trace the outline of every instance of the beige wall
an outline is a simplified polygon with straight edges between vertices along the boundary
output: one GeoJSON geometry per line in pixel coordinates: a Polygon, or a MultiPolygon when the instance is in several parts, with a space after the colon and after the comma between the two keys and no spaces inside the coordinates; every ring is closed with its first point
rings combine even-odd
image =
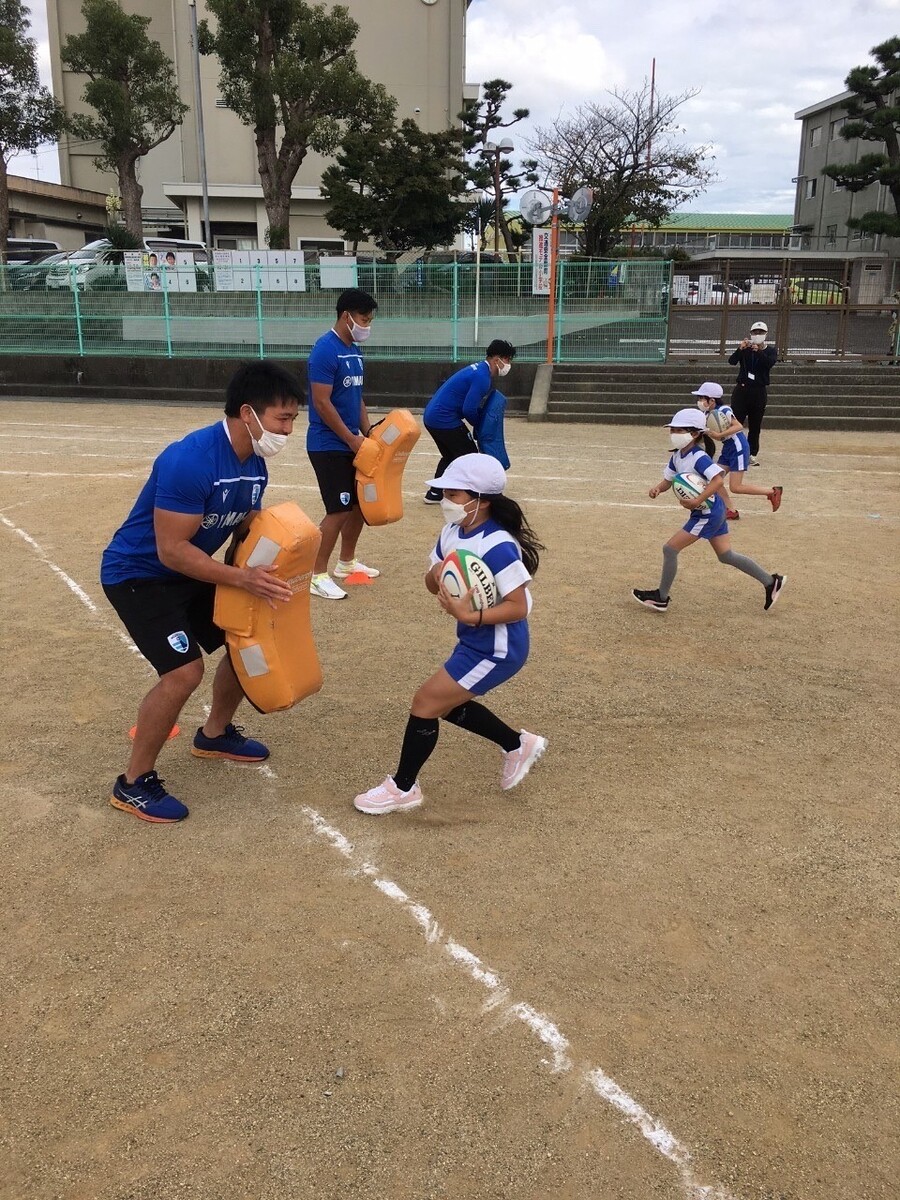
{"type": "Polygon", "coordinates": [[[44,238],[56,241],[65,250],[76,249],[101,235],[106,222],[105,195],[23,177],[9,175],[10,236],[44,238]]]}
{"type": "MultiPolygon", "coordinates": [[[[419,0],[343,0],[360,27],[355,47],[360,70],[387,88],[398,100],[397,118],[413,117],[427,130],[440,130],[454,124],[463,102],[466,0],[436,0],[432,5],[419,0]]],[[[152,16],[150,31],[176,66],[182,100],[191,107],[184,124],[170,139],[143,159],[141,169],[145,208],[161,208],[170,204],[163,191],[163,183],[199,183],[189,9],[186,0],[122,0],[123,10],[152,16]]],[[[235,114],[215,106],[219,96],[217,59],[200,59],[208,178],[210,187],[259,186],[252,131],[241,123],[235,114]]],[[[54,89],[69,110],[76,110],[84,80],[60,69],[59,46],[68,34],[82,31],[81,0],[47,0],[54,89]]],[[[91,163],[95,148],[62,141],[60,148],[61,181],[106,192],[115,184],[112,176],[99,172],[91,163]]],[[[317,187],[324,166],[322,159],[310,153],[295,180],[296,188],[317,187]]],[[[236,219],[218,208],[211,197],[212,221],[236,219]]],[[[299,221],[296,234],[292,220],[292,238],[308,235],[309,220],[299,221]]],[[[313,232],[328,232],[323,220],[316,216],[313,232]]],[[[294,207],[309,212],[309,202],[298,198],[294,207]]],[[[198,0],[198,19],[206,15],[203,0],[198,0]]]]}

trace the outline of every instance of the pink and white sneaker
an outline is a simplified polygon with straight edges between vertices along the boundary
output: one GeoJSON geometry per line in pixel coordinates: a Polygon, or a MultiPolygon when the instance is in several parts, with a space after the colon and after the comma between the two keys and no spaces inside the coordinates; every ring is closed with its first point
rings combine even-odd
{"type": "Polygon", "coordinates": [[[522,781],[536,762],[546,750],[548,743],[546,738],[521,730],[521,746],[516,750],[504,753],[504,757],[501,780],[501,790],[510,790],[522,781]]]}
{"type": "Polygon", "coordinates": [[[364,813],[375,815],[385,814],[396,811],[404,811],[420,806],[423,802],[423,795],[417,781],[407,793],[400,790],[392,777],[388,776],[382,783],[355,797],[353,802],[356,809],[364,813]]]}

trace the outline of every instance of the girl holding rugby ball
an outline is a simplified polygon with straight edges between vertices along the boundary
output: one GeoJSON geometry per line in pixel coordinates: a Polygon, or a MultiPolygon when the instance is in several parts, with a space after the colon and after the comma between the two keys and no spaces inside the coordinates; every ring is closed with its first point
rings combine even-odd
{"type": "Polygon", "coordinates": [[[538,566],[541,546],[516,502],[503,495],[507,475],[498,461],[488,454],[471,453],[452,460],[441,477],[428,481],[428,487],[443,492],[441,506],[446,520],[430,559],[424,585],[457,622],[457,644],[446,663],[419,687],[414,695],[396,771],[375,787],[355,797],[354,806],[363,813],[382,814],[415,808],[424,802],[417,776],[437,744],[440,718],[496,743],[504,754],[500,787],[506,791],[518,785],[547,747],[547,739],[528,732],[514,730],[476,700],[518,672],[526,661],[529,648],[528,617],[532,600],[527,586],[538,566]],[[453,550],[465,550],[481,559],[493,575],[498,599],[493,606],[474,611],[471,601],[473,590],[455,599],[440,583],[442,562],[453,550]]]}
{"type": "MultiPolygon", "coordinates": [[[[722,403],[723,389],[718,383],[707,381],[691,394],[697,397],[697,406],[708,416],[715,410],[727,424],[719,431],[707,428],[708,435],[713,439],[722,443],[718,463],[728,474],[728,487],[733,494],[765,496],[771,504],[773,512],[778,510],[781,504],[783,487],[777,486],[767,488],[744,482],[744,474],[751,462],[749,443],[741,424],[730,407],[722,403]]],[[[730,509],[727,514],[728,520],[736,520],[740,516],[736,510],[730,509]]],[[[723,498],[728,504],[728,496],[723,487],[723,498]]]]}
{"type": "Polygon", "coordinates": [[[678,501],[691,512],[688,521],[663,547],[663,567],[659,588],[651,590],[633,589],[632,596],[640,603],[657,611],[665,611],[669,605],[669,592],[676,575],[679,552],[701,540],[707,540],[723,564],[732,566],[756,579],[764,586],[766,595],[764,607],[766,612],[774,605],[786,581],[784,576],[767,572],[750,558],[732,551],[724,501],[719,494],[726,478],[722,468],[713,462],[705,446],[706,415],[696,407],[683,409],[674,415],[668,426],[673,451],[664,470],[663,479],[648,491],[653,499],[671,488],[675,477],[691,471],[706,481],[706,485],[696,497],[678,501]]]}

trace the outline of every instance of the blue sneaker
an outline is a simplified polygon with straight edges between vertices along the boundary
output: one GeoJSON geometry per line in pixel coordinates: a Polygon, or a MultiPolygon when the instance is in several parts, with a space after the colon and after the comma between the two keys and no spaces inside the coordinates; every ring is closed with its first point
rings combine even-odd
{"type": "Polygon", "coordinates": [[[201,726],[197,731],[193,741],[191,753],[196,757],[225,759],[240,762],[261,762],[268,758],[270,753],[267,747],[260,742],[243,736],[242,727],[228,724],[223,734],[212,739],[204,735],[201,726]]]}
{"type": "Polygon", "coordinates": [[[111,805],[123,811],[129,812],[144,821],[158,823],[174,823],[182,820],[190,814],[188,808],[178,800],[166,792],[163,781],[154,770],[137,777],[133,784],[128,784],[124,775],[117,776],[110,801],[111,805]]]}

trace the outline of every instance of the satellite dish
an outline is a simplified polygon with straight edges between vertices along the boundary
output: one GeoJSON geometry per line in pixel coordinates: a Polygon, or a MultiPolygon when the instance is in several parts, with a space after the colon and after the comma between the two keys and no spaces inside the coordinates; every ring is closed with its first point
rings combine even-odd
{"type": "Polygon", "coordinates": [[[538,226],[544,224],[552,212],[552,203],[546,194],[537,189],[532,189],[527,191],[522,195],[519,206],[522,217],[528,224],[538,226]]]}
{"type": "Polygon", "coordinates": [[[567,215],[568,220],[575,223],[580,223],[584,221],[592,208],[593,200],[593,194],[591,188],[583,187],[577,190],[568,202],[567,215]]]}

